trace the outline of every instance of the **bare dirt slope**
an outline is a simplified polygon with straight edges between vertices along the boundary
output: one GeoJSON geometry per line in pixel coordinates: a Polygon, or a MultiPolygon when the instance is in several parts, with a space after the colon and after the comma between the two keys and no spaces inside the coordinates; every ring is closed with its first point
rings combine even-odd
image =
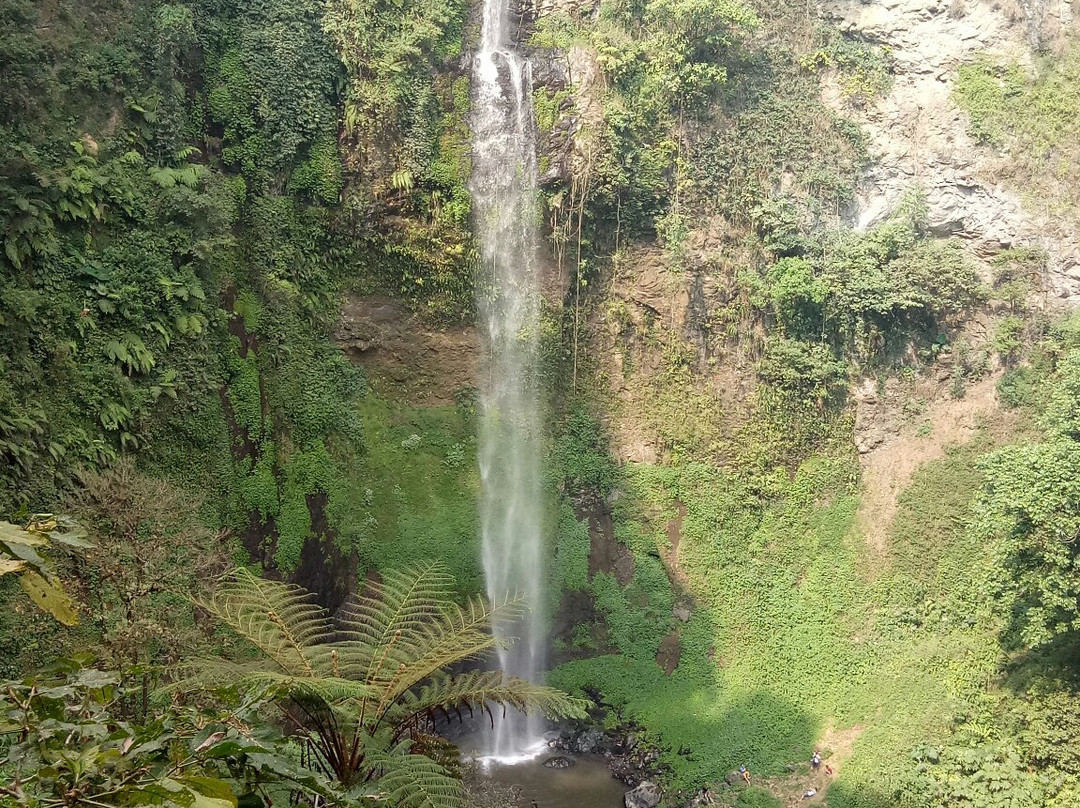
{"type": "Polygon", "coordinates": [[[363,366],[373,387],[382,395],[418,407],[453,405],[456,391],[477,387],[480,350],[479,337],[474,326],[439,328],[426,322],[399,302],[389,298],[374,297],[349,297],[343,306],[335,340],[350,358],[363,366]]]}
{"type": "Polygon", "coordinates": [[[928,401],[919,418],[904,424],[898,411],[903,407],[900,396],[891,390],[879,395],[863,388],[858,395],[857,442],[860,438],[861,463],[864,491],[859,514],[859,523],[870,549],[876,554],[885,552],[891,524],[897,510],[898,497],[921,466],[943,456],[948,447],[964,444],[973,438],[980,426],[992,419],[1008,417],[999,410],[996,387],[1001,374],[993,374],[968,386],[962,398],[954,398],[939,388],[928,401]],[[868,435],[875,436],[867,443],[868,435]]]}

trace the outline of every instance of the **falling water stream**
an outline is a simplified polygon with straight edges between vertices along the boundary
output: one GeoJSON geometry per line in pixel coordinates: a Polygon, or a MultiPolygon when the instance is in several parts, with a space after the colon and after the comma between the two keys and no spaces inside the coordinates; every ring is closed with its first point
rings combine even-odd
{"type": "MultiPolygon", "coordinates": [[[[481,45],[473,65],[473,171],[470,185],[483,264],[490,274],[480,284],[479,307],[486,336],[487,374],[482,388],[479,457],[482,482],[481,521],[483,560],[489,597],[495,602],[511,594],[523,595],[528,609],[524,619],[495,625],[496,636],[515,639],[511,646],[500,651],[500,668],[509,674],[537,682],[543,673],[542,575],[539,437],[541,428],[537,402],[538,246],[536,202],[536,145],[530,62],[515,51],[509,33],[507,0],[484,0],[481,45]]],[[[497,722],[485,756],[503,763],[530,757],[541,748],[543,727],[539,718],[513,712],[497,722]]]]}

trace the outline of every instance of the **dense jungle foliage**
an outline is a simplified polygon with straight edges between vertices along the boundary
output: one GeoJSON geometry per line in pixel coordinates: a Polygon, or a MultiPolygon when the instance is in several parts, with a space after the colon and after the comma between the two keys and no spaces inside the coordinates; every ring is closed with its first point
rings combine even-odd
{"type": "MultiPolygon", "coordinates": [[[[425,712],[473,703],[535,704],[580,720],[584,703],[450,669],[489,641],[477,544],[476,393],[465,378],[428,407],[380,387],[334,343],[343,298],[391,298],[427,329],[471,322],[479,270],[470,232],[468,59],[476,21],[466,0],[0,0],[0,570],[0,757],[0,805],[254,806],[312,794],[343,804],[462,805],[454,749],[428,732],[425,712]],[[304,585],[332,612],[358,590],[381,595],[379,634],[346,676],[334,632],[347,630],[277,578],[304,585]],[[440,561],[420,610],[444,644],[387,642],[410,568],[440,561]],[[380,654],[420,676],[407,683],[372,662],[380,654]],[[303,712],[314,734],[283,733],[303,712]],[[186,675],[214,670],[221,689],[186,675]]],[[[821,799],[832,808],[1069,807],[1080,804],[1078,667],[1080,490],[1080,323],[1029,305],[1048,264],[1038,245],[1016,245],[979,266],[957,241],[933,236],[918,186],[880,223],[857,233],[847,225],[869,149],[861,128],[820,98],[826,74],[852,109],[888,93],[893,67],[887,50],[819,22],[803,4],[681,0],[605,0],[523,20],[520,35],[536,58],[596,70],[533,93],[541,143],[577,126],[572,154],[541,153],[542,199],[553,262],[570,280],[562,301],[547,300],[541,337],[549,423],[545,490],[553,685],[596,701],[591,718],[656,746],[666,805],[683,806],[702,787],[722,806],[780,806],[802,793],[815,747],[837,772],[821,799]],[[854,384],[902,398],[903,434],[943,443],[924,382],[940,377],[947,402],[993,382],[1002,405],[904,479],[881,526],[854,444],[854,384]],[[692,323],[681,329],[614,290],[656,261],[670,290],[691,288],[692,323]],[[629,421],[659,449],[652,460],[626,462],[615,431],[629,421]],[[603,339],[614,340],[624,381],[648,404],[637,409],[617,397],[603,339]],[[739,764],[753,772],[751,788],[724,785],[739,764]],[[716,391],[744,386],[738,402],[716,391]]],[[[1009,153],[1007,181],[1059,212],[1075,204],[1077,50],[1025,65],[980,59],[955,71],[952,97],[983,147],[1009,153]]]]}

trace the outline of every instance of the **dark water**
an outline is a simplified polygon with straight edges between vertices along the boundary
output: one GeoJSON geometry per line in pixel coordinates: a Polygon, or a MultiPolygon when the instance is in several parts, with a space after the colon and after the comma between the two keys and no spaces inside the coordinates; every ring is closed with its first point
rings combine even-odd
{"type": "Polygon", "coordinates": [[[611,776],[605,758],[598,756],[568,756],[575,760],[575,765],[566,769],[551,769],[543,766],[542,761],[560,753],[544,754],[534,760],[512,765],[491,765],[486,771],[488,777],[501,784],[520,786],[525,797],[524,804],[530,805],[530,799],[537,808],[623,808],[623,797],[628,789],[611,776]]]}

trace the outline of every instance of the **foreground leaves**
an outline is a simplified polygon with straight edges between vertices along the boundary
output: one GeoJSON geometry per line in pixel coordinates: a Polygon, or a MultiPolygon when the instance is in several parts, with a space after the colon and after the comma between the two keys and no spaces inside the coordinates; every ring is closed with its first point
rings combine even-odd
{"type": "Polygon", "coordinates": [[[25,528],[0,520],[0,576],[7,574],[18,574],[20,585],[35,604],[65,625],[75,625],[78,619],[75,603],[63,588],[53,566],[46,555],[42,555],[50,546],[61,545],[70,549],[85,549],[92,546],[79,526],[68,517],[48,514],[35,514],[25,528]]]}
{"type": "Polygon", "coordinates": [[[232,786],[221,775],[228,772],[216,751],[226,739],[239,749],[236,729],[222,727],[216,744],[205,744],[200,726],[208,717],[167,707],[152,721],[139,726],[124,719],[123,701],[126,694],[117,674],[67,665],[40,680],[0,683],[0,806],[62,806],[139,805],[176,806],[180,808],[236,808],[237,798],[232,786]]]}
{"type": "Polygon", "coordinates": [[[290,721],[299,727],[315,770],[326,774],[353,799],[418,808],[450,808],[463,804],[460,785],[443,762],[415,753],[412,742],[427,735],[436,719],[465,709],[489,711],[494,707],[542,712],[551,717],[584,717],[586,703],[553,689],[490,670],[451,675],[444,668],[482,656],[497,645],[489,629],[494,619],[513,619],[521,614],[521,602],[511,599],[491,605],[476,597],[461,605],[453,602],[454,580],[438,563],[387,574],[330,618],[303,589],[285,583],[263,580],[245,570],[235,572],[201,605],[258,649],[259,659],[245,664],[203,659],[192,665],[189,687],[233,680],[244,693],[274,693],[290,721]]]}

